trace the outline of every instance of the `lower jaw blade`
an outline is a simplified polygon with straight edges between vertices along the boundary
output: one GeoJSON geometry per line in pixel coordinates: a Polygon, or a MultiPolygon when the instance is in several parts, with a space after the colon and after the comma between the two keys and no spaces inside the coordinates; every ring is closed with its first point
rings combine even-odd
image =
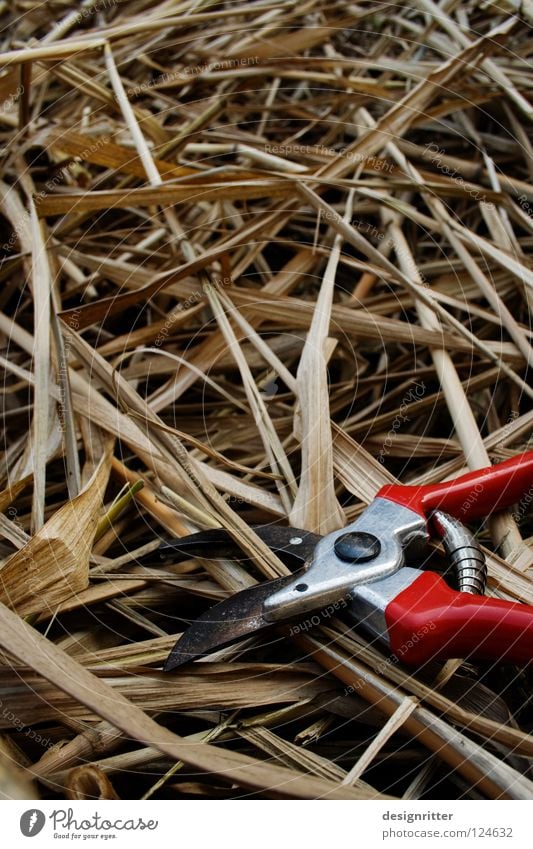
{"type": "Polygon", "coordinates": [[[264,602],[272,594],[294,580],[294,574],[279,579],[259,584],[238,593],[214,606],[192,624],[176,643],[164,664],[163,671],[169,671],[197,658],[205,656],[215,650],[270,627],[274,624],[271,620],[267,620],[264,615],[264,602]]]}

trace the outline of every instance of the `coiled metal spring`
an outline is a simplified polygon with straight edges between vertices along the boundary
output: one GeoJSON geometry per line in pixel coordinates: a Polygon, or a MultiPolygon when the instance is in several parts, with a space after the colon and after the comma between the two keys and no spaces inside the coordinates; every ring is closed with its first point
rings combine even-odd
{"type": "Polygon", "coordinates": [[[459,591],[472,594],[483,595],[485,591],[487,578],[487,569],[485,557],[473,535],[459,520],[442,511],[436,511],[431,514],[434,525],[440,536],[452,569],[457,577],[459,591]]]}

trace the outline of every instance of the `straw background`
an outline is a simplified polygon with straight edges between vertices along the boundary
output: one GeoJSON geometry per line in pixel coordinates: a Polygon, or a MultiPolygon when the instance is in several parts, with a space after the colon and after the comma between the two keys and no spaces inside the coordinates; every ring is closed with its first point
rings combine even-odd
{"type": "MultiPolygon", "coordinates": [[[[4,798],[402,798],[531,799],[532,672],[515,666],[454,660],[410,670],[336,615],[299,633],[259,635],[168,675],[160,667],[179,634],[203,609],[241,589],[288,571],[250,526],[278,522],[326,534],[358,516],[384,483],[432,483],[512,457],[531,445],[532,422],[533,190],[531,74],[533,3],[498,0],[385,2],[154,0],[0,1],[0,356],[3,427],[0,464],[0,796],[4,798]],[[244,552],[238,561],[208,559],[160,563],[153,553],[161,540],[223,526],[244,552]]],[[[472,525],[487,555],[490,595],[533,604],[532,490],[516,507],[472,525]]],[[[443,552],[436,544],[426,565],[444,572],[443,552]]]]}

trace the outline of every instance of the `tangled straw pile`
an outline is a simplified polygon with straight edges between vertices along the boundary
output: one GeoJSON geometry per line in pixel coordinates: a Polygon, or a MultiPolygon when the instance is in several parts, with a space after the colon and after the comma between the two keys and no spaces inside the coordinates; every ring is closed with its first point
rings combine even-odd
{"type": "MultiPolygon", "coordinates": [[[[0,2],[4,23],[0,73],[2,284],[0,303],[5,434],[1,459],[0,776],[4,797],[100,798],[269,796],[307,798],[531,798],[531,676],[516,667],[449,662],[411,673],[334,617],[296,638],[252,639],[169,676],[159,670],[179,631],[212,602],[286,569],[249,528],[252,523],[287,523],[324,533],[356,517],[385,482],[434,482],[514,455],[528,446],[533,418],[527,368],[533,364],[531,317],[533,275],[527,257],[532,241],[530,64],[533,3],[508,0],[453,3],[237,2],[202,0],[85,0],[81,3],[0,2]],[[160,539],[220,525],[228,529],[247,559],[145,566],[160,539]]],[[[489,594],[533,604],[530,500],[476,528],[488,554],[489,594]]]]}

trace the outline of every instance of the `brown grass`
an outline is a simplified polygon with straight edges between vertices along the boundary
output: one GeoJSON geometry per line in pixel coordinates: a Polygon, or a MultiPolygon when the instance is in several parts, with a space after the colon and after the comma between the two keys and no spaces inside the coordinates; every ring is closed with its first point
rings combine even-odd
{"type": "MultiPolygon", "coordinates": [[[[532,798],[531,674],[517,667],[451,662],[413,671],[390,661],[378,646],[333,618],[303,635],[249,639],[169,676],[160,671],[166,655],[186,623],[226,595],[288,571],[249,527],[255,523],[287,523],[324,533],[359,515],[384,482],[437,482],[526,450],[531,438],[532,292],[531,86],[530,5],[511,2],[444,4],[325,3],[96,0],[80,4],[1,3],[0,96],[2,250],[0,316],[4,438],[0,463],[0,798],[238,798],[252,792],[264,798],[532,798]],[[145,566],[160,540],[222,525],[244,551],[240,561],[210,559],[145,566]]],[[[528,500],[476,527],[489,563],[489,594],[533,604],[531,522],[528,500]]]]}

